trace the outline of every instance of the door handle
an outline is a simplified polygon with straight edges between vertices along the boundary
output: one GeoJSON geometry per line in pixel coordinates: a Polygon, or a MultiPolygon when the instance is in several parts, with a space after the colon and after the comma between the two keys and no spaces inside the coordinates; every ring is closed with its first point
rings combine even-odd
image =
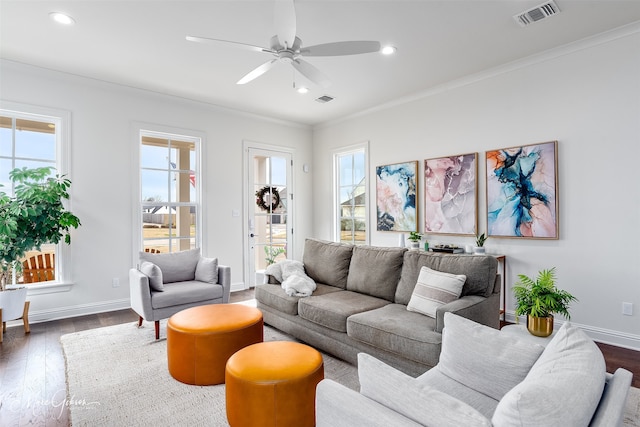
{"type": "Polygon", "coordinates": [[[258,237],[258,235],[251,233],[250,236],[251,238],[256,237],[258,237]]]}

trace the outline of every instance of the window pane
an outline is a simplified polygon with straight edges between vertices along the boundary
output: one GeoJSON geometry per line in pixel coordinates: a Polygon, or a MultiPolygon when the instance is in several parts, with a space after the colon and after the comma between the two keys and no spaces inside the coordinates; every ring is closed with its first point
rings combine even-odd
{"type": "Polygon", "coordinates": [[[190,202],[195,200],[195,184],[192,183],[190,172],[171,172],[171,182],[170,180],[171,188],[171,202],[190,202]]]}
{"type": "Polygon", "coordinates": [[[365,177],[365,158],[364,153],[355,153],[354,156],[354,165],[353,184],[357,184],[361,182],[365,177]]]}
{"type": "Polygon", "coordinates": [[[353,183],[352,164],[353,160],[351,155],[345,155],[339,157],[339,172],[340,181],[339,183],[341,186],[346,185],[350,185],[353,183]]]}
{"type": "Polygon", "coordinates": [[[276,186],[282,186],[286,185],[286,159],[281,157],[270,157],[271,161],[271,185],[276,186]]]}
{"type": "Polygon", "coordinates": [[[0,191],[4,192],[7,194],[12,195],[12,191],[11,184],[9,177],[9,173],[12,169],[12,163],[10,159],[4,159],[0,158],[0,184],[4,187],[0,187],[0,191]]]}
{"type": "Polygon", "coordinates": [[[12,120],[10,117],[6,117],[2,116],[0,119],[0,156],[11,157],[12,155],[12,120]]]}
{"type": "Polygon", "coordinates": [[[55,125],[51,123],[34,121],[21,119],[16,119],[15,150],[16,157],[32,158],[50,160],[55,160],[55,125]]]}
{"type": "Polygon", "coordinates": [[[151,168],[168,169],[168,160],[169,152],[167,144],[167,140],[157,138],[143,137],[143,142],[141,146],[141,167],[146,168],[151,168]]]}
{"type": "Polygon", "coordinates": [[[55,245],[49,245],[43,245],[40,251],[34,250],[27,252],[22,260],[22,271],[18,272],[17,281],[16,283],[38,283],[42,282],[53,281],[56,279],[55,264],[55,245]]]}
{"type": "Polygon", "coordinates": [[[167,172],[150,170],[141,170],[142,201],[146,201],[165,202],[169,201],[168,186],[168,179],[167,172]]]}

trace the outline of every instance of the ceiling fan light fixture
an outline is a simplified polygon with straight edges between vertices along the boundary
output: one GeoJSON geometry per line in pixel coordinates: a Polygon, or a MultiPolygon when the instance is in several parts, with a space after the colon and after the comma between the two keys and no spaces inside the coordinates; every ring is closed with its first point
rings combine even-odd
{"type": "Polygon", "coordinates": [[[395,53],[396,53],[397,49],[395,46],[388,45],[383,47],[382,46],[381,53],[384,55],[391,55],[395,53]]]}
{"type": "Polygon", "coordinates": [[[53,12],[49,13],[50,18],[56,22],[65,25],[71,25],[75,24],[75,22],[74,18],[69,15],[66,14],[61,12],[53,12]]]}

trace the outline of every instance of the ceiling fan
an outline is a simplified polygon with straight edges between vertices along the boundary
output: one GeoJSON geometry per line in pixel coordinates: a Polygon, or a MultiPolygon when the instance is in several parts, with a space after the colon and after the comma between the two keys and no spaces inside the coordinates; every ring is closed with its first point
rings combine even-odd
{"type": "Polygon", "coordinates": [[[290,63],[295,69],[312,82],[325,88],[330,85],[330,80],[314,66],[300,57],[326,56],[340,56],[362,54],[380,51],[380,43],[376,41],[346,41],[321,44],[303,48],[302,41],[297,35],[296,20],[294,0],[275,0],[274,23],[277,35],[271,36],[270,47],[261,47],[232,41],[192,36],[185,36],[188,41],[217,44],[223,44],[257,52],[267,53],[276,57],[259,66],[240,79],[236,84],[245,84],[255,79],[268,71],[278,62],[290,63]]]}

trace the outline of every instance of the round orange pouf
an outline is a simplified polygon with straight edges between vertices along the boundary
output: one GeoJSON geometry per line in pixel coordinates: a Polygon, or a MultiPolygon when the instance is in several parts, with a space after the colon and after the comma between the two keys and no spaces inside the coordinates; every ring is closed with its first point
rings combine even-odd
{"type": "Polygon", "coordinates": [[[306,345],[294,342],[276,341],[256,344],[243,348],[229,358],[226,367],[226,408],[228,421],[231,427],[313,427],[315,423],[315,404],[316,386],[324,377],[323,359],[318,351],[306,345]]]}
{"type": "Polygon", "coordinates": [[[191,385],[210,385],[223,383],[225,379],[225,366],[228,358],[241,348],[263,341],[263,323],[262,312],[256,308],[237,304],[214,304],[190,308],[179,312],[170,317],[167,324],[167,352],[169,373],[177,380],[191,385]]]}

